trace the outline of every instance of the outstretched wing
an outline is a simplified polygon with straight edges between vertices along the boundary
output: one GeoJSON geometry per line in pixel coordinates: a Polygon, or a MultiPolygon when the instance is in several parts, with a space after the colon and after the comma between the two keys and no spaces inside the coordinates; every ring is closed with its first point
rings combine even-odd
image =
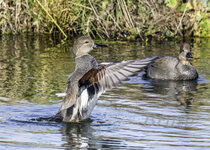
{"type": "Polygon", "coordinates": [[[157,57],[152,57],[154,58],[148,58],[140,60],[132,61],[126,61],[115,63],[114,63],[107,65],[99,65],[99,66],[88,71],[79,81],[80,82],[75,81],[74,83],[70,83],[69,87],[67,91],[68,94],[66,96],[63,101],[63,103],[59,111],[55,117],[55,120],[62,119],[66,119],[62,121],[73,121],[78,120],[81,118],[87,118],[91,112],[95,105],[99,96],[108,89],[114,87],[123,80],[126,80],[128,76],[134,75],[135,73],[140,71],[144,69],[147,65],[153,62],[157,57]]]}
{"type": "Polygon", "coordinates": [[[98,93],[102,93],[106,91],[106,90],[114,87],[123,80],[125,80],[130,76],[134,75],[135,73],[143,70],[146,66],[154,61],[157,57],[151,57],[153,58],[148,58],[140,60],[130,61],[126,61],[115,63],[114,63],[107,65],[100,65],[96,68],[94,68],[89,71],[79,80],[78,87],[78,97],[80,96],[85,89],[87,89],[87,91],[89,98],[93,97],[94,95],[98,93]]]}

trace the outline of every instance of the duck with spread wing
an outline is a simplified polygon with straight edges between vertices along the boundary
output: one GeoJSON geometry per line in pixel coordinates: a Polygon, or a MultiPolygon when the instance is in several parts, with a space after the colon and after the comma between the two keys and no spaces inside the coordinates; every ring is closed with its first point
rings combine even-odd
{"type": "Polygon", "coordinates": [[[107,65],[98,64],[95,58],[88,54],[94,48],[102,46],[103,45],[98,45],[94,43],[90,36],[82,36],[75,41],[73,45],[73,52],[75,56],[75,60],[76,64],[75,71],[69,76],[67,84],[66,95],[58,112],[55,117],[60,119],[65,122],[79,122],[88,118],[93,109],[97,102],[99,96],[107,90],[113,88],[122,81],[127,79],[128,77],[133,75],[140,71],[156,59],[156,57],[141,59],[143,60],[136,60],[124,61],[116,63],[111,63],[107,65]]]}

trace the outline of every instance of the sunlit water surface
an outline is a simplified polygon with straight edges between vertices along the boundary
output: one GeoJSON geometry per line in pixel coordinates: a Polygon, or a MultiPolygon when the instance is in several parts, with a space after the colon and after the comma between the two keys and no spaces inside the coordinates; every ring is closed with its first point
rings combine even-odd
{"type": "MultiPolygon", "coordinates": [[[[196,39],[191,41],[192,51],[194,57],[193,64],[197,69],[200,75],[198,81],[179,82],[159,81],[143,79],[143,73],[138,74],[138,76],[131,77],[129,81],[124,82],[116,88],[108,91],[100,97],[97,105],[91,115],[89,120],[78,124],[66,123],[59,123],[47,121],[37,121],[36,118],[53,116],[58,110],[63,98],[61,94],[65,92],[67,78],[70,73],[74,71],[74,58],[69,48],[72,46],[72,41],[63,44],[58,40],[49,37],[35,36],[8,36],[4,37],[0,37],[0,149],[6,149],[10,150],[15,149],[38,149],[42,150],[67,149],[83,149],[87,148],[104,149],[176,149],[210,149],[210,39],[196,39]]],[[[109,44],[108,48],[94,50],[91,54],[100,62],[139,59],[156,55],[177,55],[179,51],[179,47],[180,43],[172,42],[156,42],[146,43],[133,42],[125,43],[109,44]]]]}

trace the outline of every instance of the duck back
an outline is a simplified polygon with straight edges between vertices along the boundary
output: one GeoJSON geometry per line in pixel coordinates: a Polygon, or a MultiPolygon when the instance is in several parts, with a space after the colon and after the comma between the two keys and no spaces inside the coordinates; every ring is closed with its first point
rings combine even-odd
{"type": "Polygon", "coordinates": [[[161,57],[158,59],[153,63],[149,65],[146,71],[147,75],[147,77],[155,79],[166,80],[191,80],[196,79],[198,78],[198,74],[196,70],[190,63],[186,65],[182,64],[178,57],[172,56],[163,56],[165,57],[161,57]]]}

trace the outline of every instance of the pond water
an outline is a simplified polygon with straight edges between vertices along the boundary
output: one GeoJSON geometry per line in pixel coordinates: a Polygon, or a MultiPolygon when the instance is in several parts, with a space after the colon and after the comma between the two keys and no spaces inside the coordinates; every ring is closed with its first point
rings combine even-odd
{"type": "MultiPolygon", "coordinates": [[[[81,123],[61,123],[46,121],[37,121],[36,119],[42,117],[50,117],[57,113],[60,106],[66,86],[66,82],[69,74],[74,71],[74,58],[70,50],[73,41],[63,43],[59,40],[44,36],[4,36],[0,38],[0,145],[0,149],[9,150],[16,149],[38,149],[42,150],[67,149],[84,149],[88,148],[97,149],[190,149],[210,149],[210,59],[210,39],[195,39],[191,41],[192,51],[194,58],[192,63],[197,69],[200,75],[197,81],[174,82],[170,81],[160,81],[143,78],[143,73],[139,73],[138,76],[134,76],[116,88],[108,91],[100,97],[97,105],[93,111],[89,120],[81,123]]],[[[156,55],[177,55],[179,51],[179,47],[180,43],[174,42],[151,42],[147,43],[133,42],[124,42],[120,43],[111,43],[108,48],[96,49],[90,53],[100,62],[139,59],[156,55]]]]}

